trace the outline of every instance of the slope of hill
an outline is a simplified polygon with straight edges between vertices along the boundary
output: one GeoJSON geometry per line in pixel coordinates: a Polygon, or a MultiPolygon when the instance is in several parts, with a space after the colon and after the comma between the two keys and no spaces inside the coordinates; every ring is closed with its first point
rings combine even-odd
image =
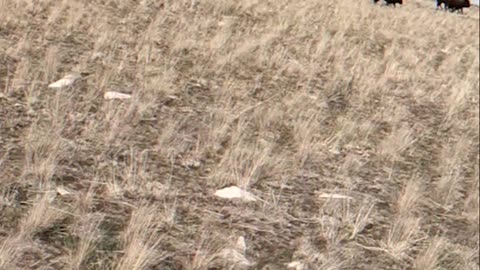
{"type": "Polygon", "coordinates": [[[328,269],[479,269],[479,22],[477,6],[466,10],[464,15],[436,11],[433,1],[408,1],[397,9],[373,4],[369,1],[259,0],[163,0],[119,1],[115,0],[53,1],[0,1],[0,269],[328,269]],[[216,190],[234,184],[255,195],[256,201],[227,200],[213,196],[216,190]],[[47,85],[73,72],[80,77],[73,86],[54,90],[47,85]],[[106,90],[132,94],[131,100],[104,100],[106,90]]]}

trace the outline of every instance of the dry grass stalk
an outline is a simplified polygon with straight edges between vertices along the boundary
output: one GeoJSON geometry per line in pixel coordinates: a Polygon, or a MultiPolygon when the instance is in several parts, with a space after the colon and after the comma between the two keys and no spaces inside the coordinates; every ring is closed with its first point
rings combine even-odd
{"type": "Polygon", "coordinates": [[[48,228],[50,226],[56,221],[63,217],[65,214],[57,210],[52,206],[51,199],[51,193],[47,192],[43,195],[39,196],[38,200],[34,201],[28,213],[22,220],[20,224],[19,229],[18,237],[22,239],[28,239],[33,236],[34,233],[42,229],[48,228]]]}
{"type": "Polygon", "coordinates": [[[417,207],[419,201],[422,197],[422,192],[420,188],[420,183],[422,179],[417,177],[412,178],[405,186],[400,196],[397,201],[397,213],[399,217],[404,217],[412,216],[416,213],[414,212],[417,207]]]}
{"type": "Polygon", "coordinates": [[[144,269],[155,263],[158,263],[165,258],[165,254],[159,253],[155,250],[161,243],[162,237],[156,233],[162,221],[157,216],[157,208],[153,206],[142,205],[132,213],[129,223],[122,236],[123,241],[124,253],[114,268],[119,270],[128,269],[133,269],[137,270],[144,269]]]}
{"type": "Polygon", "coordinates": [[[438,237],[434,238],[425,251],[415,258],[414,265],[414,269],[420,269],[431,270],[438,269],[441,258],[442,253],[445,247],[444,239],[438,237]]]}
{"type": "Polygon", "coordinates": [[[89,255],[94,249],[101,235],[99,228],[100,225],[103,220],[103,217],[97,217],[93,216],[83,219],[74,229],[74,234],[79,237],[79,242],[75,250],[72,250],[68,257],[67,262],[70,266],[71,269],[79,270],[84,268],[89,255]]]}
{"type": "Polygon", "coordinates": [[[409,257],[408,252],[412,247],[419,239],[418,234],[420,223],[420,218],[407,217],[409,218],[400,218],[395,220],[385,240],[380,243],[380,246],[390,255],[394,258],[398,260],[404,260],[406,259],[411,260],[410,255],[409,257]]]}

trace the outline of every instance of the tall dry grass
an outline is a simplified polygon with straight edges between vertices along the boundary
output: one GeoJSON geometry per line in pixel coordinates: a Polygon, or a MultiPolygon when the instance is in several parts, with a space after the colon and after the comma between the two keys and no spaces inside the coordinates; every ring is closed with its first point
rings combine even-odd
{"type": "Polygon", "coordinates": [[[167,1],[62,1],[0,0],[0,269],[208,269],[212,267],[236,268],[240,263],[221,256],[236,236],[246,236],[248,269],[284,268],[292,260],[309,269],[381,269],[391,267],[425,269],[478,269],[479,230],[478,226],[479,42],[478,7],[471,7],[462,15],[436,11],[432,1],[412,0],[397,8],[372,5],[371,1],[255,0],[167,1]],[[260,200],[253,203],[223,201],[213,196],[215,189],[234,184],[254,193],[260,200]],[[83,77],[71,88],[57,91],[48,88],[48,84],[74,71],[83,77]],[[107,90],[133,94],[129,101],[107,101],[102,97],[107,90]],[[333,194],[329,200],[318,196],[322,193],[333,194]]]}

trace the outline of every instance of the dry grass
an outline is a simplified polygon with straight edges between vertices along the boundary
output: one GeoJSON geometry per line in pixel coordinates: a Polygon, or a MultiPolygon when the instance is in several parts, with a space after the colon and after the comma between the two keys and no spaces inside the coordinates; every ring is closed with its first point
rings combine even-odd
{"type": "Polygon", "coordinates": [[[433,1],[412,0],[397,8],[372,5],[371,1],[255,0],[104,1],[0,0],[0,269],[285,269],[290,261],[309,269],[479,269],[479,24],[478,7],[471,7],[462,15],[436,11],[433,1]],[[255,202],[224,201],[212,196],[216,189],[231,185],[243,187],[260,199],[255,202]],[[71,89],[49,90],[49,84],[72,72],[82,76],[71,89]],[[106,90],[132,94],[132,100],[103,100],[106,90]],[[239,236],[245,237],[246,253],[233,248],[239,236]]]}

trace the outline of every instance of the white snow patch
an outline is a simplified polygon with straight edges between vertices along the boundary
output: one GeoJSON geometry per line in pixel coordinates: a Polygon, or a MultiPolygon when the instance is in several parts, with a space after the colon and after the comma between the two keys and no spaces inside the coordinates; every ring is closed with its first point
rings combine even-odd
{"type": "Polygon", "coordinates": [[[305,264],[298,261],[295,261],[290,263],[287,266],[288,269],[300,270],[304,270],[305,268],[305,264]]]}
{"type": "Polygon", "coordinates": [[[58,186],[56,189],[57,193],[61,196],[66,196],[72,193],[66,189],[66,188],[62,186],[58,186]]]}
{"type": "Polygon", "coordinates": [[[319,198],[328,199],[349,199],[349,200],[353,199],[352,197],[344,195],[338,194],[331,194],[323,193],[319,195],[319,198]]]}
{"type": "Polygon", "coordinates": [[[245,240],[246,239],[242,236],[240,236],[237,240],[236,244],[236,248],[243,253],[245,253],[247,248],[245,240]]]}
{"type": "Polygon", "coordinates": [[[130,99],[132,95],[123,93],[112,91],[108,91],[104,93],[104,98],[108,100],[115,99],[119,99],[123,100],[126,99],[130,99]]]}
{"type": "Polygon", "coordinates": [[[231,186],[223,189],[217,190],[214,195],[222,198],[229,199],[239,198],[244,200],[247,201],[255,201],[257,200],[254,195],[240,188],[235,186],[231,186]]]}
{"type": "Polygon", "coordinates": [[[69,87],[73,86],[74,82],[81,78],[80,75],[76,74],[70,74],[63,77],[63,78],[49,85],[48,88],[57,89],[57,90],[60,89],[69,87]]]}

